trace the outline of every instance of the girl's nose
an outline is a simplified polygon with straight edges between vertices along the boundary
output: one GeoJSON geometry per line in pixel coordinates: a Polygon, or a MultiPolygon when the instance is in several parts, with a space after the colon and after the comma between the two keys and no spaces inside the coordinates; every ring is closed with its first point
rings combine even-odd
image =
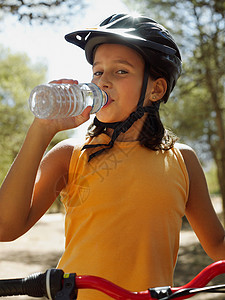
{"type": "Polygon", "coordinates": [[[108,75],[104,74],[101,74],[103,75],[99,78],[98,85],[101,89],[107,89],[112,87],[112,83],[108,75]]]}

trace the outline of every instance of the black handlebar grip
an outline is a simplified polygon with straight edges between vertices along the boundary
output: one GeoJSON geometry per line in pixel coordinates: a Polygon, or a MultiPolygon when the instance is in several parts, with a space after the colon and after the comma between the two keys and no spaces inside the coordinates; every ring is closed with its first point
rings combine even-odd
{"type": "MultiPolygon", "coordinates": [[[[0,280],[0,297],[4,296],[23,295],[27,295],[33,297],[47,297],[48,299],[48,294],[46,288],[46,277],[48,270],[44,273],[39,273],[33,274],[25,278],[0,280]]],[[[50,276],[50,286],[51,296],[54,300],[56,293],[62,289],[62,280],[64,272],[58,269],[51,269],[50,276]]]]}
{"type": "Polygon", "coordinates": [[[19,295],[23,295],[22,283],[22,279],[7,279],[3,280],[0,280],[0,297],[7,296],[19,295]]]}
{"type": "Polygon", "coordinates": [[[29,276],[26,278],[10,279],[0,280],[0,297],[4,296],[23,295],[27,295],[35,297],[41,297],[46,296],[45,282],[46,274],[38,273],[37,274],[33,274],[29,276]]]}

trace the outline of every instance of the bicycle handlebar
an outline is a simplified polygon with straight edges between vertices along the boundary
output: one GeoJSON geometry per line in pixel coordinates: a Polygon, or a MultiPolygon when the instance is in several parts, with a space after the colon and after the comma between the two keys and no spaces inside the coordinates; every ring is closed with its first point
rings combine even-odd
{"type": "MultiPolygon", "coordinates": [[[[122,288],[102,278],[95,276],[78,276],[74,273],[66,274],[60,269],[50,269],[45,272],[31,275],[25,278],[0,280],[0,296],[26,295],[34,297],[45,297],[49,299],[62,300],[71,300],[77,298],[77,290],[82,289],[96,289],[115,299],[145,300],[162,299],[160,300],[179,299],[185,299],[193,296],[194,294],[205,291],[211,292],[217,289],[225,288],[225,284],[211,287],[205,287],[212,279],[221,274],[225,273],[225,260],[213,263],[201,271],[195,278],[185,285],[178,287],[170,288],[172,287],[165,287],[151,288],[145,291],[137,292],[132,292],[122,288]]],[[[225,290],[223,290],[219,292],[225,292],[225,290]]]]}

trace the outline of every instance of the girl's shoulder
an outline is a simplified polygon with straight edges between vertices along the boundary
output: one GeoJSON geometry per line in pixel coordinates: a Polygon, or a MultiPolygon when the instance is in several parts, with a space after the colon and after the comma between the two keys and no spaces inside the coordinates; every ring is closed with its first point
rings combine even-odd
{"type": "Polygon", "coordinates": [[[58,151],[63,154],[63,153],[71,155],[73,151],[77,149],[78,150],[82,148],[84,144],[84,142],[80,142],[73,138],[68,138],[68,139],[61,141],[58,143],[50,150],[51,152],[58,151]]]}
{"type": "Polygon", "coordinates": [[[179,143],[176,142],[175,144],[175,148],[179,149],[181,152],[189,151],[194,152],[194,150],[189,146],[185,144],[179,143]]]}
{"type": "Polygon", "coordinates": [[[189,146],[185,144],[179,143],[175,143],[174,147],[180,151],[185,161],[189,161],[189,160],[194,158],[192,157],[197,157],[194,150],[189,146]]]}
{"type": "Polygon", "coordinates": [[[73,139],[67,139],[62,141],[61,141],[56,144],[48,153],[48,155],[57,156],[63,156],[72,155],[72,153],[76,145],[73,139]]]}
{"type": "Polygon", "coordinates": [[[54,162],[55,168],[58,166],[59,168],[64,169],[64,173],[68,170],[71,158],[73,153],[77,148],[78,152],[82,147],[82,145],[78,143],[76,139],[72,138],[71,138],[58,142],[48,153],[47,153],[44,159],[46,161],[52,163],[54,162]]]}
{"type": "Polygon", "coordinates": [[[198,170],[202,169],[201,165],[197,156],[194,150],[189,146],[185,144],[177,143],[175,143],[174,147],[178,149],[182,155],[183,158],[190,178],[192,177],[194,172],[197,170],[198,170]]]}

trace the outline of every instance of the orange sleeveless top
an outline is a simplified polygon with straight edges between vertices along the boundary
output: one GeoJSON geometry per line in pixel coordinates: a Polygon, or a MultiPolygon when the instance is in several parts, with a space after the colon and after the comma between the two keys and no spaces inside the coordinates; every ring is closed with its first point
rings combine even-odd
{"type": "MultiPolygon", "coordinates": [[[[87,162],[90,150],[80,151],[79,147],[74,150],[71,159],[68,183],[61,195],[66,210],[65,221],[65,232],[66,238],[65,251],[57,266],[67,272],[75,272],[79,275],[94,275],[102,277],[132,291],[139,291],[158,286],[172,285],[173,279],[173,272],[176,262],[179,245],[179,234],[187,200],[189,185],[188,175],[183,158],[179,150],[175,148],[167,151],[153,151],[142,146],[137,142],[115,142],[114,147],[98,156],[87,162]]],[[[111,299],[98,291],[82,290],[78,292],[78,299],[94,300],[111,299]]],[[[95,138],[89,139],[88,143],[108,143],[110,139],[107,135],[103,134],[95,138]]]]}

